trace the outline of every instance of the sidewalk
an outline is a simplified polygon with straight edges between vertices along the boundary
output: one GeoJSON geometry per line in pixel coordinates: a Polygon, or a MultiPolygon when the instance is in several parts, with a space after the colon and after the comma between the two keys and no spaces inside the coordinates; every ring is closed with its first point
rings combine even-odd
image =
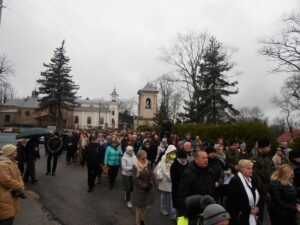
{"type": "Polygon", "coordinates": [[[57,223],[48,219],[47,214],[42,208],[38,201],[38,195],[37,195],[33,192],[29,190],[25,191],[27,198],[25,199],[19,199],[20,203],[21,210],[17,215],[15,218],[14,225],[56,225],[57,223]]]}

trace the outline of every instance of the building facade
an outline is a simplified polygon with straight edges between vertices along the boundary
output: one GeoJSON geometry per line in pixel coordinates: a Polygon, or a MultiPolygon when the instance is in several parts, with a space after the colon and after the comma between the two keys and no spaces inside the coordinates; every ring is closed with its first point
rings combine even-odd
{"type": "Polygon", "coordinates": [[[145,125],[150,126],[154,125],[154,118],[158,110],[157,103],[157,96],[158,92],[156,88],[151,84],[147,82],[146,86],[138,91],[139,98],[138,103],[138,111],[137,126],[140,126],[145,125]]]}
{"type": "MultiPolygon", "coordinates": [[[[0,127],[11,127],[15,126],[22,127],[29,127],[40,126],[45,127],[54,125],[50,114],[45,110],[40,110],[39,107],[38,95],[36,91],[33,91],[31,96],[25,98],[15,99],[10,99],[5,103],[0,105],[0,127]]],[[[67,109],[62,109],[62,114],[63,120],[61,126],[67,128],[71,128],[73,125],[73,114],[72,105],[65,108],[67,109]]]]}
{"type": "Polygon", "coordinates": [[[99,128],[107,129],[108,128],[114,128],[112,129],[118,128],[119,114],[119,107],[117,99],[118,95],[115,88],[111,94],[111,99],[110,101],[82,99],[77,100],[74,107],[73,118],[74,124],[74,128],[78,129],[99,128]]]}

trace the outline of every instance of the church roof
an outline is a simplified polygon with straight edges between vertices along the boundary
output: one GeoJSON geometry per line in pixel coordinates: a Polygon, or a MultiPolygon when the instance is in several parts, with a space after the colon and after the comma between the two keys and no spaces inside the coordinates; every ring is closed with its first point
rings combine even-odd
{"type": "Polygon", "coordinates": [[[116,93],[116,88],[114,88],[112,94],[111,92],[111,96],[115,95],[113,96],[118,96],[117,91],[116,93]]]}
{"type": "Polygon", "coordinates": [[[111,102],[104,100],[93,100],[81,99],[77,99],[76,98],[75,103],[91,104],[98,104],[98,106],[101,102],[101,106],[103,104],[108,104],[111,102]]]}
{"type": "MultiPolygon", "coordinates": [[[[74,107],[74,112],[99,112],[99,108],[91,107],[74,107]]],[[[110,112],[110,110],[106,108],[102,108],[101,107],[100,112],[110,112]]]]}
{"type": "Polygon", "coordinates": [[[0,111],[0,113],[17,113],[18,111],[18,109],[16,108],[12,108],[14,109],[8,109],[0,111]]]}
{"type": "Polygon", "coordinates": [[[143,88],[138,91],[138,95],[140,92],[154,92],[158,93],[158,91],[154,86],[154,85],[148,82],[144,87],[145,88],[143,88]]]}
{"type": "Polygon", "coordinates": [[[26,97],[28,98],[20,99],[10,99],[5,103],[2,105],[11,106],[15,106],[21,108],[39,108],[39,105],[38,98],[34,97],[26,97]]]}

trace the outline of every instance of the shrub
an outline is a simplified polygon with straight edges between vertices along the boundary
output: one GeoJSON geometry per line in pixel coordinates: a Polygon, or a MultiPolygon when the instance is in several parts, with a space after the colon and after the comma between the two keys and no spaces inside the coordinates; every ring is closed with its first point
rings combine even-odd
{"type": "Polygon", "coordinates": [[[247,148],[251,148],[255,145],[256,141],[262,138],[269,138],[271,142],[272,146],[277,147],[278,144],[275,137],[269,129],[264,125],[260,123],[254,122],[235,122],[237,123],[219,124],[218,125],[212,124],[187,124],[179,123],[174,125],[172,129],[173,133],[179,135],[179,137],[184,137],[188,132],[194,137],[198,135],[202,140],[207,141],[216,141],[218,137],[222,137],[226,140],[234,140],[239,139],[237,140],[243,139],[247,144],[247,148]]]}

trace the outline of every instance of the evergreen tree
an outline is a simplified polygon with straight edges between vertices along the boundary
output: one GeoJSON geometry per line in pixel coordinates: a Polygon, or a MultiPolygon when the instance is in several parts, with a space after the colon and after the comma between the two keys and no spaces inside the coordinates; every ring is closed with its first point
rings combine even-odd
{"type": "Polygon", "coordinates": [[[74,83],[70,74],[71,68],[68,64],[70,60],[65,54],[65,46],[64,48],[65,41],[63,41],[60,47],[54,50],[54,55],[51,59],[49,64],[44,63],[43,66],[46,67],[46,71],[42,72],[41,73],[42,78],[37,80],[37,82],[40,86],[39,87],[38,93],[42,95],[42,97],[40,100],[40,108],[43,110],[48,110],[53,119],[56,123],[57,126],[62,126],[62,121],[63,117],[62,114],[62,109],[67,108],[67,104],[74,104],[76,97],[77,90],[79,89],[79,86],[74,83]]]}
{"type": "Polygon", "coordinates": [[[168,120],[169,120],[169,115],[168,108],[165,103],[166,102],[162,101],[161,102],[158,113],[155,114],[154,120],[156,124],[161,125],[162,125],[163,121],[168,120]]]}
{"type": "Polygon", "coordinates": [[[200,65],[200,74],[198,77],[198,81],[201,85],[201,90],[199,90],[199,95],[201,104],[197,106],[201,109],[206,122],[216,123],[232,119],[238,112],[225,98],[229,96],[238,93],[238,90],[229,90],[237,84],[237,81],[233,82],[228,82],[226,79],[226,73],[230,71],[233,67],[233,64],[228,61],[229,57],[228,53],[223,49],[221,44],[214,37],[210,37],[209,44],[206,49],[204,54],[202,63],[200,65]]]}

